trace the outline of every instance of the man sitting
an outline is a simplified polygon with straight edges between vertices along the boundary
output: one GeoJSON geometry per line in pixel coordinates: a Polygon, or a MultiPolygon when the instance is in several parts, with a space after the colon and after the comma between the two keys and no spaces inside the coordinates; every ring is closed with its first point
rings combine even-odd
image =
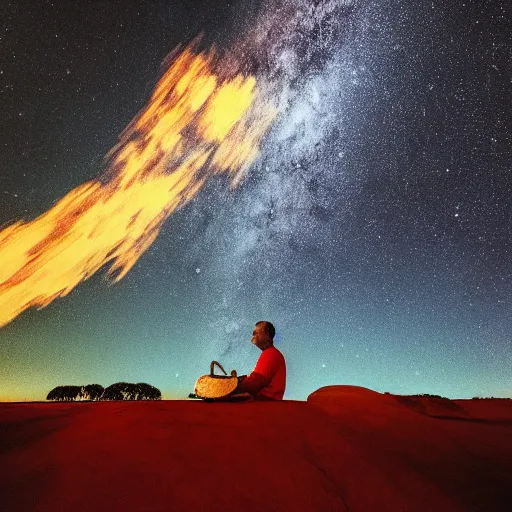
{"type": "Polygon", "coordinates": [[[272,323],[265,321],[260,321],[256,323],[251,342],[259,348],[262,352],[259,357],[253,371],[247,376],[240,376],[238,385],[232,394],[249,393],[256,400],[282,400],[285,391],[286,383],[286,363],[283,355],[273,344],[273,339],[275,335],[275,329],[272,323]]]}

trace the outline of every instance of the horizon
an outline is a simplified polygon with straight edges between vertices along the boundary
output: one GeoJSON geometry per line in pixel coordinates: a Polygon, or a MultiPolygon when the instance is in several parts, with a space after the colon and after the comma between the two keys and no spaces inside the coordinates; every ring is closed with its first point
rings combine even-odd
{"type": "MultiPolygon", "coordinates": [[[[0,396],[0,403],[59,403],[82,402],[98,402],[102,401],[106,402],[121,401],[127,402],[152,401],[163,401],[167,400],[171,401],[190,400],[198,400],[187,397],[166,395],[162,394],[162,398],[158,400],[149,399],[141,400],[132,400],[128,399],[118,400],[95,400],[87,399],[65,400],[28,399],[28,398],[21,400],[6,400],[5,397],[0,396]]],[[[413,394],[403,393],[398,394],[385,391],[379,391],[373,390],[383,395],[390,394],[394,396],[429,397],[440,397],[444,399],[455,400],[512,400],[512,396],[484,396],[462,397],[450,397],[427,393],[415,393],[413,394]]],[[[304,399],[284,397],[284,401],[298,401],[307,402],[307,397],[304,399]]],[[[331,384],[334,386],[353,386],[350,384],[331,384]]],[[[310,394],[311,394],[319,390],[318,389],[312,390],[310,394]]]]}

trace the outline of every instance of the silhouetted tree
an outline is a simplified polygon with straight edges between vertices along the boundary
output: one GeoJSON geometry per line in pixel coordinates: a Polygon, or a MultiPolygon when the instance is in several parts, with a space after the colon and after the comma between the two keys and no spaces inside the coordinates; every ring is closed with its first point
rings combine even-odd
{"type": "Polygon", "coordinates": [[[447,398],[439,395],[433,394],[419,394],[415,395],[410,395],[408,396],[418,397],[437,398],[437,399],[450,400],[447,398]]]}
{"type": "Polygon", "coordinates": [[[60,386],[56,386],[58,387],[53,388],[48,394],[46,398],[46,400],[59,400],[60,386]]]}
{"type": "Polygon", "coordinates": [[[73,385],[68,387],[68,396],[69,396],[71,400],[79,400],[81,396],[82,390],[82,386],[73,385]]]}
{"type": "Polygon", "coordinates": [[[135,384],[124,382],[118,382],[105,389],[102,399],[115,400],[161,400],[161,392],[157,388],[145,383],[139,383],[135,384]],[[121,397],[119,398],[111,398],[113,397],[121,397]]]}
{"type": "Polygon", "coordinates": [[[81,386],[73,385],[67,385],[69,386],[65,386],[66,392],[65,394],[66,400],[73,401],[74,401],[80,398],[81,392],[81,386]]]}
{"type": "Polygon", "coordinates": [[[139,395],[138,400],[161,400],[161,394],[160,390],[155,387],[145,383],[139,383],[137,384],[139,395]]]}
{"type": "Polygon", "coordinates": [[[100,400],[122,400],[124,399],[121,390],[116,387],[116,383],[104,389],[103,393],[101,396],[100,400]]]}
{"type": "Polygon", "coordinates": [[[105,389],[110,394],[114,393],[116,396],[120,395],[122,400],[134,400],[136,393],[136,385],[131,383],[123,382],[120,382],[112,384],[112,385],[105,389]]]}
{"type": "Polygon", "coordinates": [[[161,400],[161,391],[147,383],[138,383],[136,384],[124,382],[118,382],[104,388],[99,384],[91,384],[84,386],[73,386],[69,385],[56,387],[49,392],[46,399],[48,400],[67,401],[71,401],[83,399],[90,400],[161,400]]]}
{"type": "Polygon", "coordinates": [[[93,400],[99,400],[104,391],[104,387],[99,384],[90,384],[82,387],[81,394],[81,398],[86,399],[93,400]]]}
{"type": "Polygon", "coordinates": [[[81,387],[72,385],[67,385],[63,386],[58,386],[50,391],[47,396],[46,400],[69,401],[73,401],[81,396],[81,387]]]}

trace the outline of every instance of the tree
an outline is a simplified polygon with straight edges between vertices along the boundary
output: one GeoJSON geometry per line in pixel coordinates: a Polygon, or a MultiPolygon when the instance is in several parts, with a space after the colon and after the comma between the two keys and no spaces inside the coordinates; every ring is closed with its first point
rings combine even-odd
{"type": "Polygon", "coordinates": [[[70,385],[62,386],[57,386],[48,393],[46,400],[68,401],[83,400],[161,400],[161,392],[157,388],[145,383],[138,383],[136,384],[124,382],[118,382],[104,388],[99,384],[91,384],[84,386],[74,386],[70,385]]]}
{"type": "Polygon", "coordinates": [[[82,386],[81,391],[81,398],[86,399],[93,400],[99,400],[104,391],[104,387],[99,384],[88,384],[90,385],[82,386]]]}
{"type": "Polygon", "coordinates": [[[139,383],[135,384],[124,382],[120,382],[113,384],[105,389],[104,394],[101,399],[118,400],[161,400],[161,392],[156,388],[146,383],[139,383]],[[110,398],[115,396],[120,398],[110,398]]]}
{"type": "Polygon", "coordinates": [[[139,394],[137,400],[161,400],[161,392],[157,388],[145,383],[138,383],[137,386],[139,394]]]}
{"type": "Polygon", "coordinates": [[[112,384],[112,385],[105,388],[101,396],[100,400],[123,400],[124,398],[122,393],[118,386],[116,384],[112,384]]]}
{"type": "Polygon", "coordinates": [[[69,401],[73,401],[80,397],[81,393],[81,387],[72,385],[65,385],[63,386],[58,386],[50,391],[47,396],[46,400],[69,401]]]}
{"type": "Polygon", "coordinates": [[[46,398],[46,400],[57,400],[59,399],[60,389],[61,387],[59,386],[57,387],[52,389],[48,394],[46,398]]]}

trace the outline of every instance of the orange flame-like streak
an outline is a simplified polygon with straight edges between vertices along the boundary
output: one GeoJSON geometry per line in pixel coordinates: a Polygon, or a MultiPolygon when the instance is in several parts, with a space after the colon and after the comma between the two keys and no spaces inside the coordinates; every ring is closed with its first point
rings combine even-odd
{"type": "Polygon", "coordinates": [[[194,197],[211,176],[227,171],[232,178],[234,187],[258,154],[259,143],[275,117],[275,109],[264,102],[257,90],[255,77],[236,74],[230,78],[221,78],[214,71],[214,54],[195,53],[190,46],[179,54],[160,80],[147,106],[130,124],[121,136],[119,144],[109,152],[109,165],[102,179],[92,180],[72,190],[48,211],[30,222],[19,221],[0,232],[0,326],[4,326],[29,307],[45,307],[55,299],[66,295],[83,280],[87,279],[107,263],[111,262],[108,272],[115,282],[123,278],[157,236],[166,218],[194,197]]]}

